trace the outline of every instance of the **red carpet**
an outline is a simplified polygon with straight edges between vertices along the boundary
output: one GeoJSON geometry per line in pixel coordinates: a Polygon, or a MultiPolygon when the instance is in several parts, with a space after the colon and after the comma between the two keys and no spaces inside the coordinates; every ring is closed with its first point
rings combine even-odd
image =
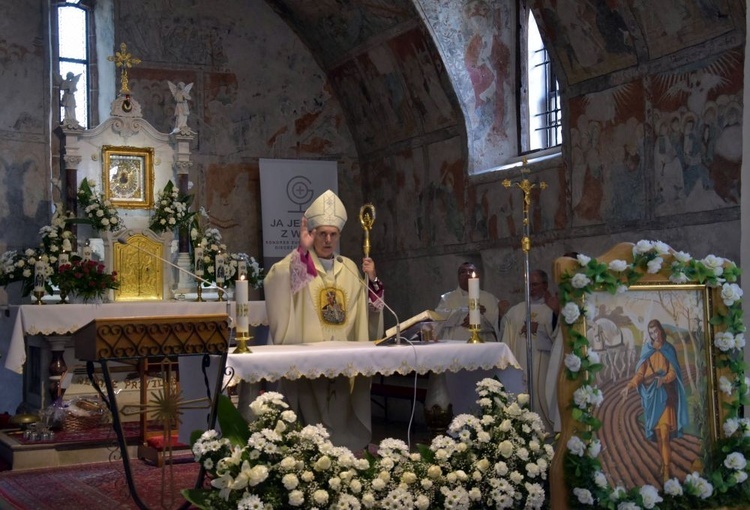
{"type": "MultiPolygon", "coordinates": [[[[61,468],[14,472],[8,471],[0,473],[0,509],[5,510],[134,509],[138,508],[129,493],[121,460],[103,463],[90,464],[61,468]]],[[[160,468],[152,466],[138,460],[130,460],[136,488],[141,501],[149,508],[178,508],[186,501],[181,497],[180,490],[194,487],[199,467],[195,462],[178,463],[160,468]]]]}

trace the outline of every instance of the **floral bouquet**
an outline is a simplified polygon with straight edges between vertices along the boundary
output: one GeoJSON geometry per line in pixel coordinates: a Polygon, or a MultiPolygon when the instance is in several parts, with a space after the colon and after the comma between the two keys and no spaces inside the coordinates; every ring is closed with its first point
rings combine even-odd
{"type": "Polygon", "coordinates": [[[359,458],[346,448],[333,446],[323,426],[301,426],[280,393],[270,392],[261,395],[249,406],[256,419],[248,425],[227,397],[221,396],[218,413],[223,437],[211,429],[194,440],[193,453],[211,478],[210,489],[185,489],[182,494],[193,504],[204,509],[294,508],[313,509],[447,508],[541,508],[545,500],[545,483],[553,449],[544,442],[546,434],[539,416],[527,409],[528,394],[514,400],[497,380],[486,379],[477,384],[479,416],[458,415],[449,427],[449,436],[439,436],[418,452],[410,452],[407,444],[400,440],[386,439],[380,443],[376,455],[359,458]]]}
{"type": "Polygon", "coordinates": [[[171,230],[179,229],[189,225],[195,213],[188,211],[193,199],[193,195],[183,195],[174,186],[173,182],[170,180],[165,186],[163,190],[159,192],[157,196],[156,205],[149,227],[153,232],[160,233],[171,230]]]}
{"type": "MultiPolygon", "coordinates": [[[[222,236],[218,229],[214,228],[202,229],[195,218],[190,233],[193,250],[200,249],[202,252],[203,278],[209,281],[216,281],[216,255],[224,254],[224,287],[233,286],[240,266],[240,262],[244,262],[247,269],[246,277],[253,288],[258,289],[263,285],[264,271],[255,258],[243,253],[228,253],[226,244],[222,242],[222,236]]],[[[207,213],[201,208],[201,215],[205,217],[207,213]]],[[[195,257],[193,257],[193,269],[195,272],[195,257]]]]}
{"type": "Polygon", "coordinates": [[[115,231],[119,229],[122,222],[116,210],[109,200],[105,200],[101,194],[95,194],[92,187],[96,185],[85,178],[81,183],[78,192],[78,203],[94,230],[99,231],[115,231]]]}
{"type": "Polygon", "coordinates": [[[116,272],[109,273],[105,271],[105,264],[92,260],[85,260],[75,254],[71,259],[69,264],[59,265],[57,272],[53,275],[52,280],[59,288],[62,299],[67,295],[75,295],[80,297],[86,302],[104,298],[109,290],[119,288],[119,283],[116,272]]]}

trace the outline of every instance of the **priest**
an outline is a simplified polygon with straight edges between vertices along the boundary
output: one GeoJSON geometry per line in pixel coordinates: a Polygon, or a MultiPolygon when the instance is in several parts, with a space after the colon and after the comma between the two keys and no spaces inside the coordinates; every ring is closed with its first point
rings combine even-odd
{"type": "MultiPolygon", "coordinates": [[[[338,251],[341,232],[347,220],[347,215],[344,205],[336,194],[328,190],[312,203],[303,216],[301,222],[299,246],[282,260],[272,266],[264,282],[268,318],[271,336],[275,344],[289,344],[331,341],[368,341],[381,337],[383,320],[382,315],[384,286],[377,276],[374,262],[369,256],[362,259],[361,269],[367,276],[367,290],[364,279],[358,278],[359,268],[351,259],[339,256],[338,251]]],[[[333,378],[283,380],[279,388],[305,424],[322,424],[329,430],[333,444],[356,450],[366,447],[371,437],[370,377],[339,377],[333,378]]]]}

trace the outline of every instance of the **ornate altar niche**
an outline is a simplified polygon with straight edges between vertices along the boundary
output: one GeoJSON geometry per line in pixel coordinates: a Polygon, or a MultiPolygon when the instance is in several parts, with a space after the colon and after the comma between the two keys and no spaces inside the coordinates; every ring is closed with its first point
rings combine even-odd
{"type": "MultiPolygon", "coordinates": [[[[156,263],[157,259],[141,252],[131,246],[141,246],[141,242],[161,242],[162,248],[150,247],[150,252],[169,260],[188,271],[190,267],[190,255],[183,251],[173,260],[171,247],[172,235],[160,236],[148,229],[155,196],[171,179],[181,192],[187,192],[191,153],[190,145],[196,134],[185,126],[170,133],[159,132],[142,115],[141,106],[128,87],[127,68],[141,62],[131,57],[123,45],[121,52],[110,58],[121,70],[121,90],[110,106],[110,116],[97,126],[90,129],[82,129],[77,122],[64,122],[61,128],[63,134],[65,177],[66,205],[69,210],[76,211],[77,191],[85,178],[95,185],[94,192],[104,194],[117,209],[122,221],[121,229],[115,232],[98,233],[86,225],[78,225],[79,243],[90,243],[109,270],[130,278],[137,276],[142,278],[135,283],[127,283],[128,290],[114,293],[114,299],[127,301],[171,299],[173,290],[175,294],[189,292],[195,285],[184,272],[177,273],[165,262],[156,263]],[[129,247],[119,245],[135,236],[140,234],[139,241],[129,247]],[[142,285],[147,274],[149,285],[142,285]]],[[[188,242],[182,242],[180,246],[187,246],[188,242]]]]}

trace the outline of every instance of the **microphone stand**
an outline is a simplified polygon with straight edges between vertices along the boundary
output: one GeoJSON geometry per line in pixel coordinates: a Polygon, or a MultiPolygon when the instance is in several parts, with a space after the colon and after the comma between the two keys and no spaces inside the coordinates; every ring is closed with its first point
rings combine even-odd
{"type": "MultiPolygon", "coordinates": [[[[400,345],[401,343],[401,335],[400,322],[398,317],[394,310],[388,305],[385,302],[381,297],[374,293],[372,293],[376,300],[393,315],[396,320],[396,343],[400,345]]],[[[369,302],[370,289],[369,284],[353,271],[345,264],[342,256],[337,256],[336,261],[342,264],[343,267],[351,274],[356,277],[357,281],[365,288],[367,297],[369,302]]]]}

